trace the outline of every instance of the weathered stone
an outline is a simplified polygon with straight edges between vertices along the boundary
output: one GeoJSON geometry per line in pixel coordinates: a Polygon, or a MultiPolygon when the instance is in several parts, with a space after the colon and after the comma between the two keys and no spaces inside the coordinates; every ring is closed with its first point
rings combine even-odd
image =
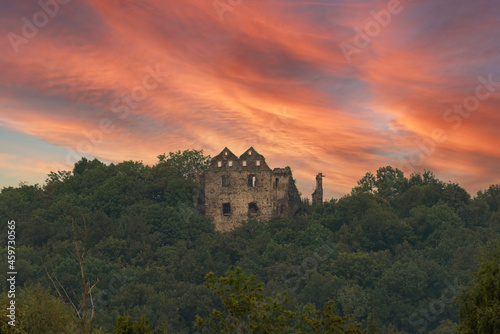
{"type": "Polygon", "coordinates": [[[323,177],[325,177],[322,173],[318,173],[316,177],[316,188],[312,195],[312,204],[314,205],[318,205],[322,204],[323,200],[323,192],[322,181],[323,177]]]}
{"type": "Polygon", "coordinates": [[[228,231],[248,218],[266,219],[275,216],[293,217],[303,205],[294,181],[290,167],[271,169],[267,164],[264,157],[251,147],[238,158],[226,147],[221,153],[213,158],[208,169],[202,174],[201,179],[203,198],[203,206],[205,214],[213,219],[217,230],[228,231]]]}

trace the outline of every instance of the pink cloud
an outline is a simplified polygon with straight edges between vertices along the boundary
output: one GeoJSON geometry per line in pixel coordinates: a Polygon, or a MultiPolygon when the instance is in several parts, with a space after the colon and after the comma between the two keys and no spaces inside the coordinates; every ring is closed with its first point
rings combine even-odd
{"type": "MultiPolygon", "coordinates": [[[[136,159],[152,164],[160,153],[198,147],[215,156],[226,145],[237,154],[252,146],[265,155],[273,166],[290,165],[308,195],[318,171],[326,174],[325,184],[332,195],[347,193],[366,172],[389,164],[398,165],[401,157],[418,148],[418,143],[429,139],[434,128],[442,128],[448,137],[416,169],[431,167],[445,176],[454,175],[474,190],[497,181],[494,172],[499,154],[498,120],[499,94],[481,102],[481,107],[455,130],[442,117],[446,110],[474,92],[478,76],[493,73],[498,67],[498,45],[493,42],[500,27],[494,19],[495,8],[483,0],[461,9],[449,0],[440,5],[430,1],[403,3],[404,10],[347,64],[338,44],[353,39],[355,27],[362,27],[373,18],[370,12],[385,9],[386,1],[360,3],[288,1],[245,1],[219,17],[211,1],[89,1],[63,7],[59,14],[15,55],[5,38],[1,44],[0,63],[0,119],[3,125],[61,147],[77,149],[94,138],[89,154],[110,161],[136,159]],[[143,90],[148,69],[158,67],[165,73],[154,89],[143,90]],[[105,119],[115,128],[105,133],[100,125],[105,119]],[[145,91],[144,99],[130,98],[145,91]],[[471,24],[462,24],[467,13],[471,24]],[[129,95],[129,104],[125,104],[123,95],[129,95]],[[441,6],[447,6],[447,11],[436,11],[441,6]],[[473,157],[480,153],[480,162],[473,157]]],[[[20,20],[10,19],[0,24],[0,35],[19,28],[20,20]]],[[[28,15],[39,8],[35,5],[23,4],[14,15],[28,15]]]]}

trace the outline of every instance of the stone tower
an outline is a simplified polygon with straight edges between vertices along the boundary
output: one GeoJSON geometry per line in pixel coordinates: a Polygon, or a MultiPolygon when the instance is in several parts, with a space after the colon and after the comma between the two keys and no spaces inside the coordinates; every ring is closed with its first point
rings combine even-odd
{"type": "Polygon", "coordinates": [[[292,176],[290,167],[272,169],[268,166],[264,157],[251,147],[239,157],[234,154],[226,147],[216,156],[212,159],[209,167],[202,173],[201,182],[204,201],[203,205],[205,214],[213,219],[217,230],[228,231],[248,218],[265,219],[275,216],[293,217],[303,204],[292,176]]]}
{"type": "Polygon", "coordinates": [[[316,188],[312,195],[312,204],[315,205],[319,205],[323,203],[323,192],[322,181],[323,177],[325,177],[322,173],[318,173],[316,177],[316,188]]]}

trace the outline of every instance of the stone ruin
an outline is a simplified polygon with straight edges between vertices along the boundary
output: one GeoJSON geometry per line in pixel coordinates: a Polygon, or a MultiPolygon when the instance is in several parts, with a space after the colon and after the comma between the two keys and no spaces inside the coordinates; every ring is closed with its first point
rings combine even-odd
{"type": "MultiPolygon", "coordinates": [[[[271,169],[267,164],[264,157],[251,147],[239,157],[234,154],[226,147],[216,156],[212,159],[210,165],[202,174],[200,179],[203,200],[197,204],[202,207],[205,214],[212,218],[217,230],[228,231],[248,218],[253,218],[265,220],[275,216],[292,217],[299,211],[303,204],[293,178],[290,167],[271,169]]],[[[323,176],[320,172],[316,178],[317,183],[313,198],[313,204],[321,204],[323,200],[322,180],[323,176]]]]}

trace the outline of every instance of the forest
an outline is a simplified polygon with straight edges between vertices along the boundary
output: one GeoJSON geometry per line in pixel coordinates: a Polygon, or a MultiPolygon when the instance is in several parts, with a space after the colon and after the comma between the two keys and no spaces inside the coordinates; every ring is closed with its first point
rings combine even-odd
{"type": "MultiPolygon", "coordinates": [[[[22,183],[17,187],[2,188],[0,195],[0,216],[4,222],[0,233],[6,241],[7,221],[15,221],[16,307],[16,328],[10,326],[6,311],[0,313],[0,332],[5,333],[74,333],[78,332],[109,333],[375,333],[500,333],[500,322],[494,315],[500,313],[500,185],[492,185],[472,196],[458,184],[439,180],[429,171],[407,175],[390,165],[362,176],[350,194],[313,206],[305,198],[303,209],[293,218],[275,217],[265,221],[249,219],[230,232],[217,232],[210,220],[193,206],[193,199],[201,192],[197,179],[211,158],[201,151],[188,150],[159,155],[157,164],[149,166],[137,161],[106,164],[98,160],[80,159],[71,171],[51,171],[43,185],[22,183]],[[489,295],[485,313],[474,313],[481,295],[489,295]],[[273,323],[275,330],[266,330],[265,323],[273,323]]],[[[3,284],[0,302],[3,311],[9,306],[8,285],[3,284]]],[[[3,241],[0,252],[5,274],[9,249],[3,241]]]]}

